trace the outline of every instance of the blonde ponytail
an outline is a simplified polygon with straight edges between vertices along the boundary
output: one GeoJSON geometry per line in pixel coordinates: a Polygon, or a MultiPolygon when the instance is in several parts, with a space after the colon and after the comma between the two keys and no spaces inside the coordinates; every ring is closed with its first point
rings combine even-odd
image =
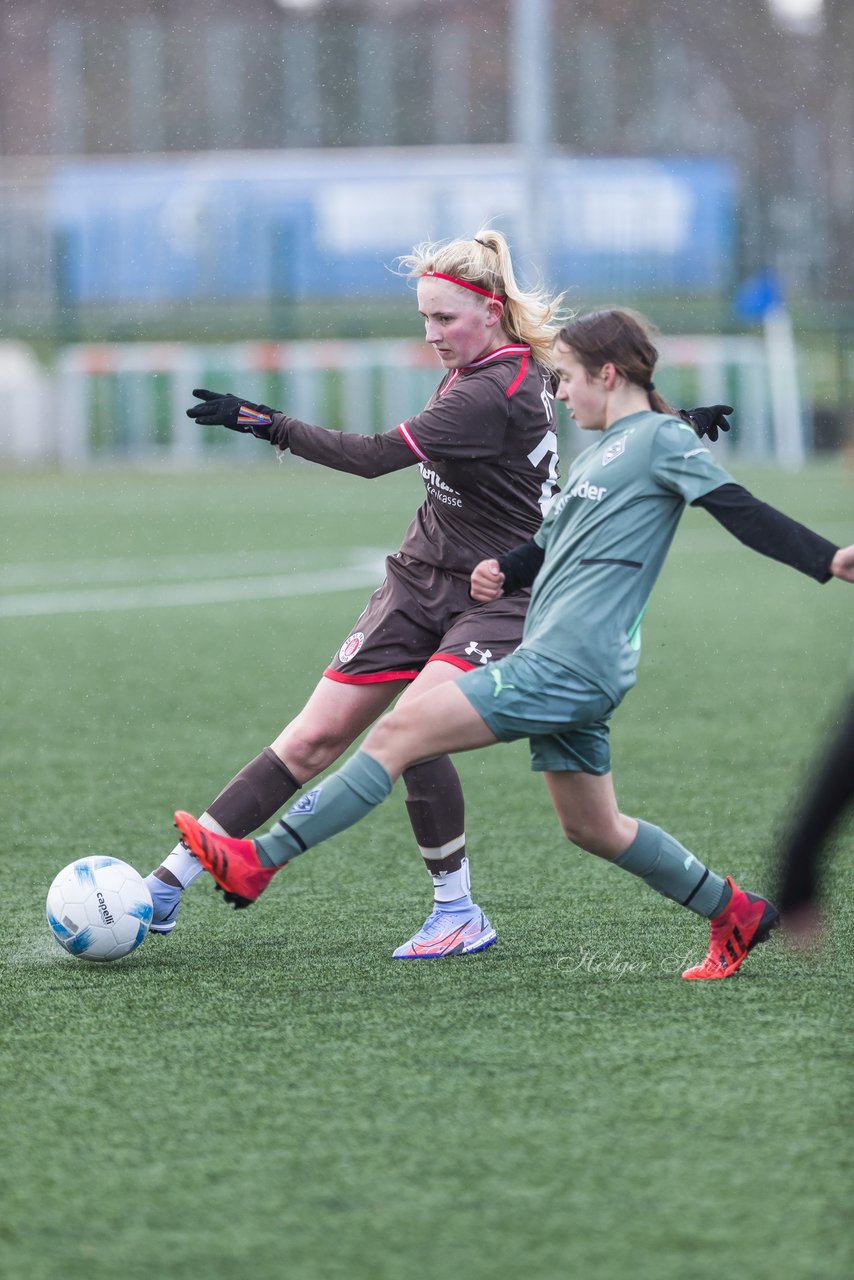
{"type": "Polygon", "coordinates": [[[516,281],[509,245],[501,232],[484,227],[473,238],[439,242],[422,242],[398,260],[400,272],[410,279],[417,279],[428,271],[456,278],[505,303],[501,326],[512,340],[529,346],[535,359],[552,369],[554,362],[553,343],[565,318],[560,314],[564,294],[550,295],[544,287],[523,291],[516,281]]]}

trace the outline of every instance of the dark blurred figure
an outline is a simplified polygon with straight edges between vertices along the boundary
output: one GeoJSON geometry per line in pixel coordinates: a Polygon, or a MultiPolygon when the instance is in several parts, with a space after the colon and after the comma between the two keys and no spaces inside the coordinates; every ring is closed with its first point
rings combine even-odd
{"type": "Polygon", "coordinates": [[[776,896],[786,928],[797,942],[810,946],[818,940],[820,929],[819,897],[822,867],[833,832],[854,801],[854,695],[850,695],[827,744],[815,763],[812,779],[790,819],[780,856],[780,886],[776,896]]]}

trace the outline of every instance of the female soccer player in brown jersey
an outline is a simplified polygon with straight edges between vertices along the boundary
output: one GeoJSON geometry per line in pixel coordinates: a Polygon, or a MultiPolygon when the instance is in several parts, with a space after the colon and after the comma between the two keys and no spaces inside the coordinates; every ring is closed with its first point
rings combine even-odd
{"type": "MultiPolygon", "coordinates": [[[[272,742],[219,792],[199,821],[214,832],[241,837],[258,828],[331,763],[400,695],[407,699],[512,651],[520,642],[529,593],[485,604],[474,603],[468,590],[471,571],[483,558],[499,556],[534,535],[558,483],[551,354],[561,300],[542,290],[523,290],[517,283],[507,242],[499,232],[485,229],[472,238],[418,246],[402,261],[404,271],[415,281],[426,336],[446,373],[424,410],[382,434],[368,436],[327,430],[232,396],[203,391],[188,415],[202,425],[218,425],[263,437],[280,450],[353,475],[372,478],[414,465],[420,468],[427,493],[397,553],[386,558],[386,578],[339,646],[307,703],[272,742]]],[[[445,755],[406,769],[407,807],[415,837],[434,884],[434,907],[424,927],[394,953],[440,955],[452,950],[478,951],[495,941],[495,932],[471,897],[465,843],[463,794],[457,772],[445,755]]],[[[174,926],[182,892],[202,870],[201,864],[180,843],[147,879],[156,906],[152,931],[167,934],[174,926]]],[[[313,791],[300,801],[310,809],[313,791]]]]}

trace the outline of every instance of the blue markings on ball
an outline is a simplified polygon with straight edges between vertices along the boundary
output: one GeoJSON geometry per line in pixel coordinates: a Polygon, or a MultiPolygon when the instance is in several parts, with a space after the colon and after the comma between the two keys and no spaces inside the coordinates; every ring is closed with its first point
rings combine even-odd
{"type": "Polygon", "coordinates": [[[52,913],[48,910],[47,915],[47,919],[51,929],[60,942],[65,945],[67,940],[73,937],[75,931],[70,929],[52,913]]]}
{"type": "Polygon", "coordinates": [[[128,914],[140,920],[146,928],[150,922],[153,914],[153,904],[149,902],[140,901],[128,909],[128,914]]]}
{"type": "Polygon", "coordinates": [[[90,926],[86,926],[73,937],[63,943],[66,948],[72,955],[79,956],[84,954],[93,941],[93,931],[90,926]]]}
{"type": "Polygon", "coordinates": [[[95,878],[93,869],[88,860],[81,860],[74,864],[74,870],[77,880],[88,889],[95,888],[95,878]]]}

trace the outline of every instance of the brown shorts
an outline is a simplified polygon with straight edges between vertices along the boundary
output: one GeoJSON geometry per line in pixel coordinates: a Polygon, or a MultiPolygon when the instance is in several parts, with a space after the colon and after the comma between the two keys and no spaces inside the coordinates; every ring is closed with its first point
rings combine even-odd
{"type": "Polygon", "coordinates": [[[458,578],[400,553],[386,559],[386,579],[376,591],[323,674],[330,679],[352,684],[414,679],[430,660],[445,660],[463,671],[505,656],[518,647],[531,594],[527,590],[488,604],[477,604],[470,597],[468,579],[458,578]]]}

